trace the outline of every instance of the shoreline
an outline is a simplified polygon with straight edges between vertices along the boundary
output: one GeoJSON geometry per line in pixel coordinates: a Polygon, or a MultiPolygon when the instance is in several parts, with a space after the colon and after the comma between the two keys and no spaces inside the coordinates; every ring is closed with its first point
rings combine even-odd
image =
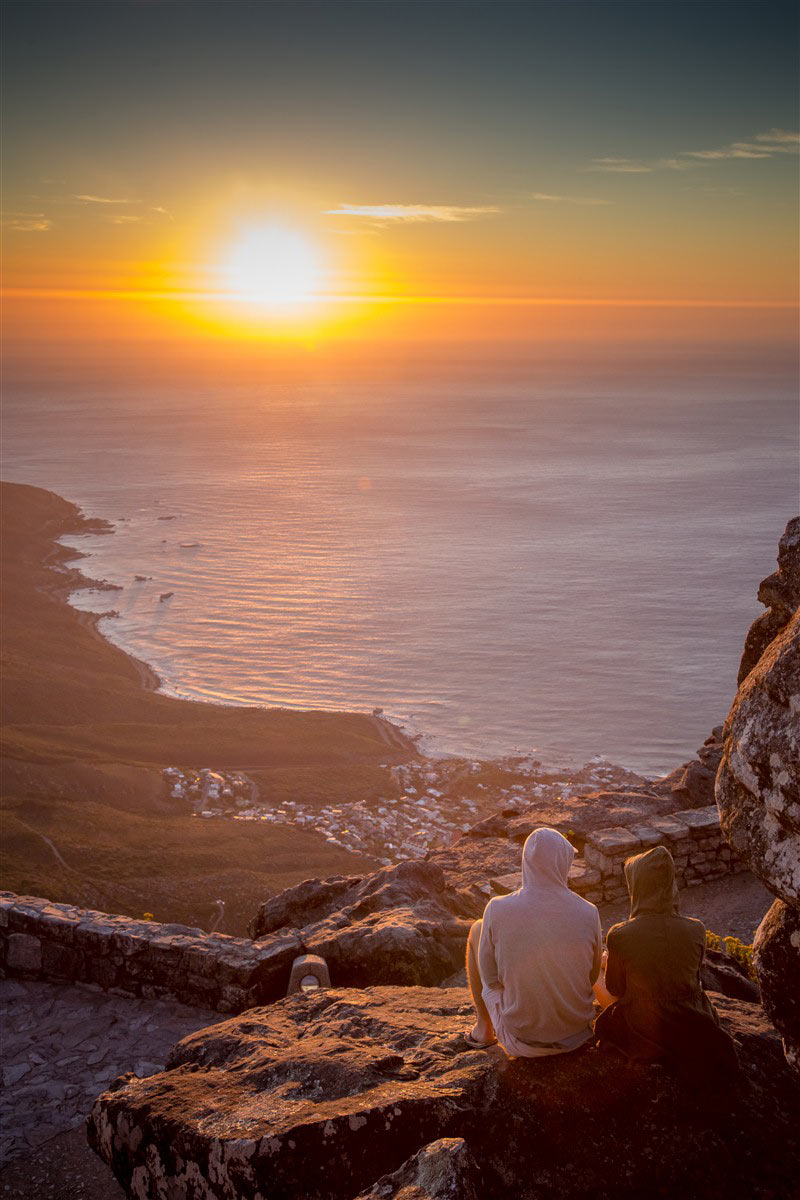
{"type": "MultiPolygon", "coordinates": [[[[504,749],[487,747],[474,748],[445,746],[427,729],[408,725],[403,716],[365,710],[316,706],[294,706],[234,699],[210,699],[182,692],[157,672],[155,668],[131,649],[123,638],[116,638],[99,627],[102,620],[118,616],[114,611],[96,612],[76,607],[70,600],[72,593],[87,590],[123,591],[125,586],[92,578],[71,564],[92,556],[80,550],[60,543],[69,553],[65,568],[71,575],[70,585],[62,592],[65,601],[95,636],[125,655],[141,674],[143,687],[179,702],[205,705],[237,711],[248,710],[297,714],[322,712],[334,716],[359,716],[378,722],[389,734],[389,744],[399,737],[414,744],[417,752],[433,762],[457,764],[466,761],[500,764],[529,759],[543,760],[550,770],[562,772],[578,772],[594,762],[650,779],[658,779],[664,772],[652,766],[645,770],[595,754],[586,759],[533,747],[526,751],[519,748],[504,749]]],[[[79,513],[76,525],[62,535],[95,533],[112,535],[116,532],[113,524],[101,518],[86,517],[76,502],[64,501],[75,506],[79,513]],[[87,529],[83,522],[89,525],[96,523],[103,528],[87,529]]]]}
{"type": "MultiPolygon", "coordinates": [[[[92,556],[76,547],[65,545],[60,540],[59,545],[66,553],[61,567],[70,580],[63,598],[96,637],[126,656],[139,674],[145,689],[179,702],[236,710],[254,710],[287,714],[326,713],[332,716],[356,716],[373,719],[374,711],[366,709],[295,706],[248,700],[221,700],[183,693],[125,641],[124,637],[114,637],[112,629],[100,629],[101,620],[118,616],[114,611],[94,612],[72,605],[70,594],[84,590],[125,590],[125,585],[91,578],[74,564],[92,556]]],[[[391,714],[380,716],[381,726],[390,731],[392,743],[397,736],[414,745],[417,753],[435,762],[477,761],[498,764],[535,757],[557,772],[576,773],[596,762],[635,774],[645,779],[655,780],[666,774],[671,767],[640,766],[608,757],[600,752],[587,756],[573,754],[569,751],[535,748],[501,748],[489,745],[457,746],[443,743],[443,738],[403,716],[391,714]]],[[[86,516],[78,503],[59,497],[76,510],[76,520],[60,536],[93,534],[110,536],[116,533],[116,526],[104,517],[86,516]]],[[[685,750],[685,756],[690,757],[693,751],[685,750]]],[[[681,756],[676,754],[673,763],[681,756]]]]}
{"type": "Polygon", "coordinates": [[[414,743],[395,729],[387,739],[373,716],[240,708],[175,699],[160,692],[155,671],[111,643],[97,628],[98,614],[80,612],[67,601],[70,590],[107,586],[80,570],[82,552],[57,541],[64,534],[103,528],[54,493],[27,484],[0,484],[2,529],[3,775],[1,868],[6,889],[138,918],[151,911],[158,920],[207,927],[215,918],[214,897],[225,900],[226,933],[244,933],[249,917],[266,898],[307,878],[358,874],[375,868],[375,857],[332,843],[314,820],[304,825],[192,820],[192,805],[171,795],[162,771],[169,766],[248,771],[271,809],[301,798],[321,807],[347,800],[369,806],[388,794],[393,767],[420,759],[414,743]]]}
{"type": "MultiPolygon", "coordinates": [[[[105,614],[80,609],[69,602],[70,594],[91,589],[113,592],[121,587],[85,573],[80,564],[89,556],[77,547],[65,545],[60,538],[91,533],[110,534],[114,529],[108,522],[86,516],[77,505],[42,488],[3,482],[5,551],[8,587],[6,591],[7,642],[25,640],[25,656],[31,664],[27,673],[23,661],[7,683],[13,696],[15,682],[28,693],[30,678],[43,670],[68,689],[77,682],[84,693],[96,682],[96,697],[100,691],[111,692],[118,708],[135,704],[138,709],[182,728],[191,722],[208,728],[210,722],[219,722],[228,734],[232,725],[251,727],[280,725],[282,733],[295,726],[307,734],[311,725],[326,725],[329,735],[335,729],[375,743],[374,757],[385,757],[390,750],[404,758],[418,754],[414,741],[387,719],[377,720],[374,714],[316,709],[293,710],[276,706],[227,704],[172,696],[163,691],[164,680],[149,663],[115,643],[99,626],[105,614]],[[32,635],[33,614],[28,612],[30,588],[46,602],[40,614],[41,624],[58,628],[59,638],[73,644],[59,647],[70,660],[71,676],[58,670],[58,662],[39,663],[37,641],[32,635]],[[84,678],[75,681],[75,671],[84,678]]],[[[127,714],[110,711],[106,705],[87,700],[93,718],[123,720],[127,714]]],[[[305,736],[290,756],[295,760],[309,754],[314,757],[314,745],[305,736]]],[[[176,749],[157,758],[165,765],[175,760],[176,749]]],[[[39,690],[37,707],[48,709],[46,693],[39,690]]],[[[73,723],[64,726],[60,712],[54,722],[62,729],[74,729],[73,723]]],[[[264,757],[251,750],[246,753],[249,759],[264,757]]],[[[27,719],[22,723],[40,725],[40,719],[27,719]]]]}
{"type": "MultiPolygon", "coordinates": [[[[52,576],[52,583],[43,582],[42,590],[63,601],[78,614],[79,623],[91,634],[107,644],[114,644],[99,628],[99,622],[109,614],[77,609],[71,603],[70,598],[73,592],[84,590],[121,591],[122,587],[103,580],[97,580],[87,575],[74,564],[91,557],[77,548],[65,545],[60,538],[73,534],[84,535],[91,534],[112,536],[116,530],[108,520],[87,517],[79,505],[58,496],[64,503],[73,505],[76,511],[74,527],[69,527],[57,538],[51,556],[45,556],[44,566],[51,565],[57,573],[52,576]]],[[[144,689],[158,692],[163,682],[153,668],[144,660],[123,650],[139,672],[144,689]]]]}
{"type": "Polygon", "coordinates": [[[409,727],[402,716],[376,715],[374,711],[317,707],[293,707],[248,701],[209,699],[180,693],[146,660],[126,646],[124,639],[116,639],[100,627],[100,622],[113,615],[114,611],[95,612],[75,606],[70,599],[73,593],[90,590],[114,592],[124,590],[124,585],[93,577],[85,573],[78,564],[92,556],[79,548],[63,544],[62,537],[91,535],[111,536],[116,532],[114,524],[103,517],[87,516],[77,503],[31,485],[0,482],[0,487],[21,487],[50,496],[70,511],[43,563],[53,569],[43,589],[64,605],[94,642],[122,656],[135,674],[143,691],[176,704],[198,706],[208,711],[236,714],[276,714],[287,718],[324,715],[334,721],[338,719],[367,721],[376,729],[387,748],[421,757],[428,762],[458,771],[464,762],[476,762],[503,770],[514,764],[534,760],[549,772],[576,776],[592,767],[605,768],[652,782],[670,772],[651,767],[643,769],[613,760],[599,752],[584,759],[581,755],[537,749],[454,748],[438,744],[436,735],[424,728],[409,727]]]}
{"type": "MultiPolygon", "coordinates": [[[[89,534],[114,536],[115,528],[112,523],[102,518],[87,517],[79,505],[54,493],[50,493],[76,509],[75,524],[60,535],[53,554],[53,566],[67,578],[65,584],[53,579],[51,594],[64,601],[78,616],[79,622],[91,635],[125,655],[138,672],[144,689],[184,703],[209,705],[234,710],[252,710],[287,713],[327,713],[331,715],[366,717],[380,729],[380,736],[388,746],[397,749],[399,738],[416,745],[428,735],[424,731],[409,733],[400,718],[360,710],[261,704],[248,701],[219,700],[213,701],[182,694],[174,688],[144,659],[132,652],[122,641],[109,636],[99,627],[101,621],[117,615],[114,611],[98,612],[78,608],[70,601],[73,593],[87,590],[115,592],[124,590],[124,586],[89,577],[75,564],[92,556],[77,548],[66,545],[60,539],[72,535],[83,536],[89,534]],[[60,550],[66,551],[66,556],[61,560],[60,550]]],[[[459,758],[470,756],[445,750],[440,757],[459,758]]],[[[500,760],[508,755],[486,755],[500,760]]]]}

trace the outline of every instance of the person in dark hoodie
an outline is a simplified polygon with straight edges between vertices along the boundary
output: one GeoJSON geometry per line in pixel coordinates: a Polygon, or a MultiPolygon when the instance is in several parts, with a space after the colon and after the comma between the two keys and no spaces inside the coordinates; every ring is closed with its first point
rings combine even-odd
{"type": "Polygon", "coordinates": [[[595,1020],[595,1033],[601,1049],[614,1048],[633,1060],[660,1060],[672,1063],[686,1077],[707,1082],[735,1078],[739,1071],[735,1045],[724,1029],[700,982],[700,970],[705,951],[705,928],[699,919],[680,916],[673,858],[665,847],[659,846],[626,861],[624,871],[631,902],[630,919],[614,926],[608,933],[605,975],[595,987],[596,998],[606,1006],[595,1020]]]}

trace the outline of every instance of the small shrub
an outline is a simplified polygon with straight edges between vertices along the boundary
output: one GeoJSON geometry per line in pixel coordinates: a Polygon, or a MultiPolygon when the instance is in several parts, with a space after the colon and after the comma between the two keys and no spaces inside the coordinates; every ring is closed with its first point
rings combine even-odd
{"type": "Polygon", "coordinates": [[[753,963],[753,946],[744,943],[739,939],[732,936],[723,937],[707,929],[706,934],[706,948],[719,952],[739,963],[745,970],[751,981],[758,982],[753,963]]]}

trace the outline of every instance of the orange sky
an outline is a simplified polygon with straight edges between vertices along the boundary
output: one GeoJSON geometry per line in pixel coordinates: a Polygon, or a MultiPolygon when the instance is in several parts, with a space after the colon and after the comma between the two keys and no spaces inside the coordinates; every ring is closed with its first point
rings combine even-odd
{"type": "Polygon", "coordinates": [[[759,5],[743,6],[721,28],[708,12],[642,5],[580,7],[537,5],[466,8],[454,29],[446,5],[429,11],[422,41],[409,7],[341,5],[334,14],[315,7],[223,6],[197,7],[190,28],[176,6],[85,6],[43,6],[15,6],[6,21],[7,65],[4,97],[3,330],[6,352],[62,353],[65,346],[281,345],[309,352],[364,345],[661,341],[793,341],[798,285],[797,73],[789,30],[764,21],[759,5]],[[237,294],[237,278],[226,267],[243,237],[276,226],[307,248],[317,267],[308,298],[281,304],[281,270],[269,306],[237,294]]]}

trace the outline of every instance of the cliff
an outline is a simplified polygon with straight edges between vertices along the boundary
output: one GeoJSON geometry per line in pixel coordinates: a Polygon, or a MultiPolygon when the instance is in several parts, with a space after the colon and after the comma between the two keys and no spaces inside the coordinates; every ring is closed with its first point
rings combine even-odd
{"type": "Polygon", "coordinates": [[[748,634],[740,674],[740,687],[725,725],[724,756],[717,776],[716,794],[724,832],[735,850],[777,898],[756,934],[754,959],[765,1008],[783,1037],[787,1059],[800,1074],[800,607],[800,517],[790,521],[779,544],[778,571],[762,582],[758,595],[769,611],[755,621],[748,634]]]}

